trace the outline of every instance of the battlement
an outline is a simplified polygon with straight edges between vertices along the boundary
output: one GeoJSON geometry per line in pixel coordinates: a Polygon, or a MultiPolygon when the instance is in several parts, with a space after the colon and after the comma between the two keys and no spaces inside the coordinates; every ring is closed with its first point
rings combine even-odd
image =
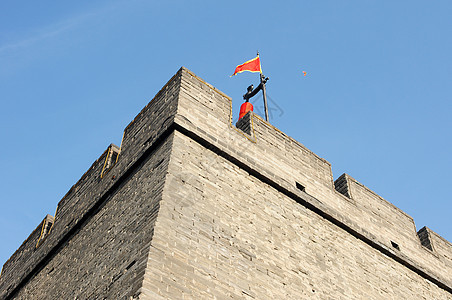
{"type": "MultiPolygon", "coordinates": [[[[452,244],[426,227],[416,232],[416,225],[411,217],[345,173],[334,181],[330,163],[255,114],[250,112],[235,125],[232,124],[232,102],[230,98],[186,69],[182,67],[124,130],[121,146],[110,145],[81,178],[59,202],[55,218],[47,216],[22,245],[3,266],[0,281],[0,299],[7,298],[17,293],[57,255],[103,208],[149,159],[164,142],[173,138],[182,142],[181,136],[187,137],[217,155],[298,205],[314,213],[380,253],[452,294],[452,244]]],[[[169,165],[170,150],[151,166],[153,170],[169,165]]],[[[181,182],[189,181],[190,173],[181,182]]],[[[162,186],[157,192],[164,194],[162,186]]],[[[180,168],[179,173],[184,174],[184,169],[180,168]]],[[[145,270],[145,263],[139,265],[145,270]]],[[[184,155],[191,156],[188,150],[184,155]]]]}

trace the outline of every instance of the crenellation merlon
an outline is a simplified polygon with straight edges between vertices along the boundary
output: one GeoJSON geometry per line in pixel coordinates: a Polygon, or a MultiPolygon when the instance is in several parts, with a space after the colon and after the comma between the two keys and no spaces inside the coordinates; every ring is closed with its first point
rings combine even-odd
{"type": "Polygon", "coordinates": [[[426,232],[430,241],[431,249],[435,253],[448,265],[452,265],[452,243],[451,243],[435,232],[429,228],[427,227],[423,227],[418,233],[422,231],[426,232]]]}
{"type": "Polygon", "coordinates": [[[417,233],[418,236],[422,245],[428,249],[432,251],[433,251],[433,248],[431,239],[429,231],[430,231],[425,225],[424,227],[420,229],[417,233]]]}
{"type": "Polygon", "coordinates": [[[46,238],[49,234],[50,233],[54,223],[54,216],[47,214],[42,223],[40,236],[37,242],[35,247],[37,248],[46,238]]]}
{"type": "Polygon", "coordinates": [[[348,198],[352,198],[349,187],[348,179],[349,181],[348,175],[344,173],[339,178],[334,181],[334,186],[336,190],[337,191],[348,198]]]}

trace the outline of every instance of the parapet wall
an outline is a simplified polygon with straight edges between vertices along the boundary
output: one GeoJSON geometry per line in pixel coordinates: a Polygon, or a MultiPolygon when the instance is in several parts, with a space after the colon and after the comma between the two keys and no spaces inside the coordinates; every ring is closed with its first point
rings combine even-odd
{"type": "Polygon", "coordinates": [[[413,219],[408,215],[361,184],[345,173],[334,182],[330,163],[320,157],[255,114],[249,112],[235,127],[232,123],[232,102],[230,98],[202,80],[185,68],[181,68],[151,101],[125,129],[121,148],[111,145],[72,188],[59,203],[52,229],[45,239],[38,243],[41,224],[4,265],[0,280],[0,299],[18,291],[74,236],[87,219],[111,198],[112,191],[117,189],[123,179],[131,175],[147,154],[151,153],[154,145],[175,131],[181,132],[219,154],[284,194],[388,256],[452,293],[452,245],[428,228],[422,229],[418,237],[413,219]],[[106,166],[111,152],[120,153],[118,159],[106,166]]]}

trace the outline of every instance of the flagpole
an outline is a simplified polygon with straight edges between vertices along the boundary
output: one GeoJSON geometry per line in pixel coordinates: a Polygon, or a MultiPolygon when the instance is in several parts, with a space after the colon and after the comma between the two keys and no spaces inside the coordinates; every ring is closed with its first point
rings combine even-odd
{"type": "Polygon", "coordinates": [[[262,89],[264,104],[265,119],[268,123],[269,121],[268,110],[267,101],[266,92],[266,88],[265,84],[268,79],[265,79],[265,77],[261,72],[260,76],[260,80],[262,85],[262,89]]]}
{"type": "MultiPolygon", "coordinates": [[[[265,84],[268,79],[269,78],[264,78],[266,77],[262,74],[262,70],[261,68],[260,77],[260,81],[263,95],[264,105],[265,119],[268,123],[269,122],[268,109],[266,93],[266,88],[265,84]]],[[[259,58],[259,51],[257,51],[257,55],[259,58]]]]}

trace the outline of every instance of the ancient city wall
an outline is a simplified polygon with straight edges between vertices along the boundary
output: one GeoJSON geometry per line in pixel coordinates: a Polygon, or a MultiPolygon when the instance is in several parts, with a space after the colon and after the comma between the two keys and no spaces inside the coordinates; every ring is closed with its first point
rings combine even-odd
{"type": "Polygon", "coordinates": [[[171,150],[171,137],[155,150],[141,166],[110,195],[108,200],[78,230],[62,249],[51,258],[47,263],[16,295],[16,299],[75,299],[95,299],[99,298],[118,299],[127,299],[134,296],[141,287],[148,254],[153,234],[154,223],[157,215],[168,162],[168,155],[171,150]]]}
{"type": "Polygon", "coordinates": [[[121,148],[111,145],[61,200],[51,227],[44,230],[44,221],[5,264],[0,279],[0,299],[17,298],[56,298],[72,294],[90,298],[100,295],[111,298],[137,297],[154,299],[160,296],[174,298],[181,296],[226,298],[230,296],[264,298],[272,297],[349,299],[354,298],[377,299],[392,297],[398,299],[452,299],[452,245],[426,227],[417,232],[411,217],[345,173],[334,182],[329,163],[255,114],[249,113],[235,126],[232,122],[232,100],[183,67],[125,129],[121,148]],[[64,290],[58,284],[69,285],[71,281],[79,283],[64,290]]]}
{"type": "Polygon", "coordinates": [[[0,299],[6,299],[14,296],[54,258],[79,231],[98,211],[106,202],[110,201],[112,195],[142,164],[155,150],[156,145],[163,142],[170,134],[171,119],[176,110],[181,72],[178,72],[162,89],[154,98],[126,128],[124,132],[121,151],[116,145],[111,145],[93,164],[81,178],[68,192],[58,204],[54,223],[45,239],[41,240],[37,248],[38,233],[42,227],[41,224],[3,266],[0,281],[0,299]],[[121,152],[120,157],[111,161],[112,156],[107,154],[121,152]],[[106,169],[107,162],[110,166],[106,169]]]}
{"type": "Polygon", "coordinates": [[[146,270],[143,294],[151,299],[233,299],[237,298],[256,299],[452,299],[452,295],[448,292],[352,235],[248,172],[187,136],[176,131],[169,168],[169,173],[155,227],[155,232],[146,270]]]}
{"type": "MultiPolygon", "coordinates": [[[[280,190],[293,195],[302,195],[299,201],[328,218],[339,226],[346,228],[349,232],[371,244],[398,261],[419,272],[445,284],[449,290],[452,286],[451,244],[443,239],[438,243],[444,252],[433,251],[422,245],[416,231],[413,219],[408,215],[364,186],[348,175],[343,175],[341,179],[343,187],[338,187],[341,192],[336,190],[329,163],[313,153],[301,144],[252,113],[236,126],[250,129],[250,135],[245,135],[230,124],[231,112],[224,103],[230,103],[230,99],[210,86],[209,92],[202,93],[203,90],[208,90],[209,85],[188,71],[183,74],[182,87],[177,114],[175,118],[176,123],[189,130],[186,134],[202,143],[207,147],[215,147],[227,157],[247,170],[255,172],[258,177],[274,185],[278,185],[280,190]],[[305,193],[299,193],[299,185],[303,186],[305,193]],[[349,198],[343,194],[344,190],[348,190],[349,198]],[[190,109],[198,106],[198,110],[190,109]],[[196,98],[189,95],[197,95],[196,98]],[[209,118],[203,117],[209,114],[209,118]]],[[[438,239],[433,238],[430,242],[434,244],[438,239]]]]}

